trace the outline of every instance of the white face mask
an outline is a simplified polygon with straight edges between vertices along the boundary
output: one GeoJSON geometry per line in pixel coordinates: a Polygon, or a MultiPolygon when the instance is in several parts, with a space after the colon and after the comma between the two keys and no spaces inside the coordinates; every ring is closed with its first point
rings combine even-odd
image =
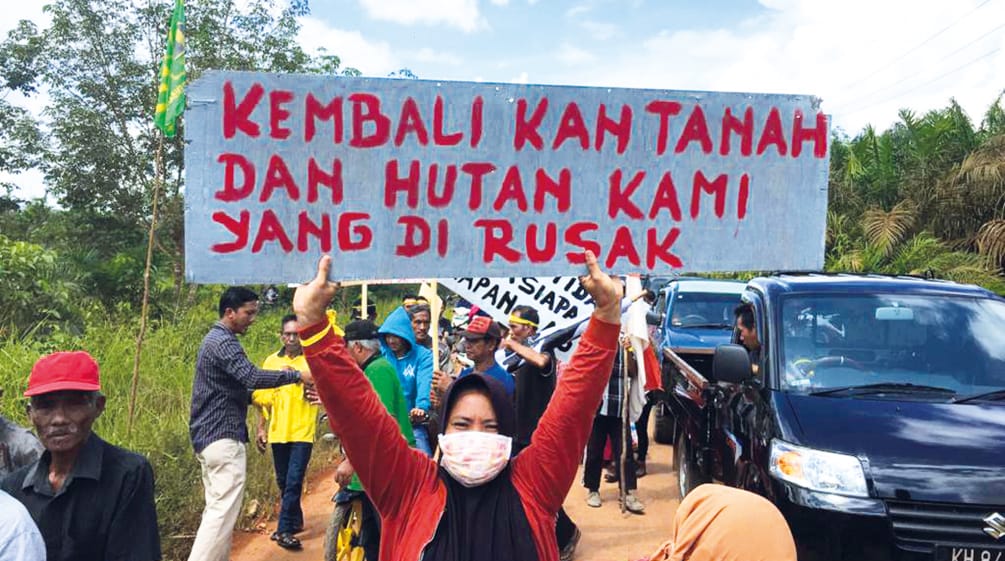
{"type": "Polygon", "coordinates": [[[448,434],[441,434],[438,440],[441,456],[441,463],[452,477],[466,487],[474,487],[492,480],[505,468],[509,461],[512,448],[512,437],[479,431],[459,431],[448,434]]]}

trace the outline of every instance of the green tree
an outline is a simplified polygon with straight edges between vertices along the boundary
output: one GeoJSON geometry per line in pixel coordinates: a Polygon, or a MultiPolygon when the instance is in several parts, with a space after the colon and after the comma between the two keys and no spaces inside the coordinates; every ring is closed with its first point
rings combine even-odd
{"type": "MultiPolygon", "coordinates": [[[[24,21],[0,46],[0,70],[3,89],[30,94],[43,86],[52,101],[40,124],[21,111],[0,109],[0,128],[20,132],[0,138],[0,169],[37,167],[44,171],[49,192],[64,210],[47,214],[58,223],[43,227],[36,222],[0,217],[0,221],[25,228],[4,232],[51,247],[65,248],[64,256],[93,274],[93,263],[123,263],[141,255],[151,215],[151,199],[156,173],[153,163],[159,140],[152,119],[156,98],[156,78],[172,3],[167,1],[93,0],[55,0],[45,8],[53,20],[51,26],[41,30],[24,21]],[[1,125],[17,121],[22,129],[1,125]],[[25,159],[43,152],[46,158],[25,159]],[[39,145],[29,150],[28,140],[39,145]]],[[[343,69],[337,55],[307,53],[297,44],[298,18],[310,11],[306,0],[278,3],[273,0],[190,0],[187,4],[187,74],[193,80],[209,69],[358,74],[354,69],[343,69]]],[[[173,280],[177,297],[183,285],[183,122],[175,139],[165,142],[165,178],[156,237],[156,267],[173,280]]],[[[111,308],[137,296],[123,293],[122,286],[135,280],[128,268],[113,265],[85,278],[89,291],[111,308]]],[[[0,206],[11,210],[20,203],[10,200],[0,206]]]]}

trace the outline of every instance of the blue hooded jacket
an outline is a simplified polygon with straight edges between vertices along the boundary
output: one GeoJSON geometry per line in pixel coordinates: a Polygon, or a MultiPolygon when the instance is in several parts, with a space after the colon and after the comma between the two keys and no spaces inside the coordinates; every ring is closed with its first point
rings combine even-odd
{"type": "Polygon", "coordinates": [[[391,313],[378,330],[383,355],[395,368],[400,380],[408,409],[418,408],[428,412],[430,408],[429,396],[433,374],[432,351],[416,343],[410,317],[405,309],[399,306],[391,313]],[[400,360],[386,343],[384,334],[392,334],[406,340],[410,346],[409,350],[400,360]]]}

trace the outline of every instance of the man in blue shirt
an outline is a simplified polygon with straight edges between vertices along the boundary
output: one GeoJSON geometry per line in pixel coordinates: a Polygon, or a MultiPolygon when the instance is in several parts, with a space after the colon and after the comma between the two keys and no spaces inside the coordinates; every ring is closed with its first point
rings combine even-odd
{"type": "Polygon", "coordinates": [[[502,382],[510,399],[514,398],[514,381],[512,375],[496,362],[495,355],[499,347],[502,337],[502,333],[498,324],[485,316],[474,317],[462,334],[466,357],[473,362],[474,366],[462,370],[457,378],[461,378],[472,373],[478,373],[492,377],[502,382]]]}

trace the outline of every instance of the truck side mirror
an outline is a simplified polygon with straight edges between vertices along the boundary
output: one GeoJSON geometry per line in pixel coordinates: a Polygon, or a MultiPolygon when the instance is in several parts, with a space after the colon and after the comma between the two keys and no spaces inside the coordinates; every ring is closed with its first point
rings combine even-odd
{"type": "Polygon", "coordinates": [[[660,311],[651,310],[646,313],[646,322],[648,325],[657,326],[657,327],[662,325],[664,318],[664,313],[660,311]]]}
{"type": "Polygon", "coordinates": [[[739,384],[753,376],[751,364],[746,348],[741,345],[731,344],[723,344],[716,347],[713,357],[712,372],[714,380],[735,384],[739,384]]]}

